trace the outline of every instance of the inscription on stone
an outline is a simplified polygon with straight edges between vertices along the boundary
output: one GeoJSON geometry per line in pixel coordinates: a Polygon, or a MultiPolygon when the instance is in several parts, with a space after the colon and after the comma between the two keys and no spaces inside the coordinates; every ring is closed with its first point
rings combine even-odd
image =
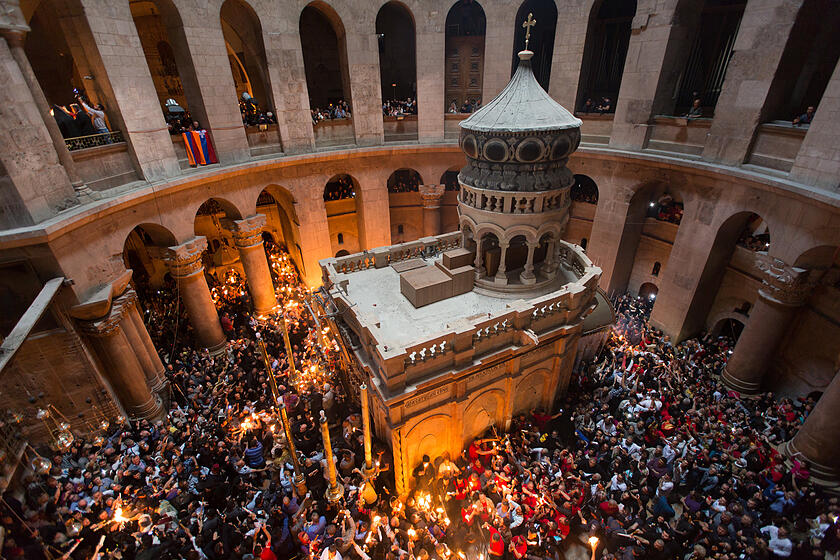
{"type": "Polygon", "coordinates": [[[504,372],[507,367],[507,362],[504,362],[485,369],[478,372],[469,377],[467,381],[467,388],[470,389],[480,384],[485,380],[490,377],[498,375],[504,372]]]}
{"type": "Polygon", "coordinates": [[[417,397],[405,401],[405,408],[408,409],[413,408],[426,402],[436,397],[449,392],[449,387],[445,386],[427,392],[417,397]]]}

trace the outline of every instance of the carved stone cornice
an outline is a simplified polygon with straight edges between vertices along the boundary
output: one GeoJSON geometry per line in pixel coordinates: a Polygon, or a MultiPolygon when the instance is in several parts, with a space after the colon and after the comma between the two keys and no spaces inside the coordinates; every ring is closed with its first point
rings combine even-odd
{"type": "Polygon", "coordinates": [[[223,225],[232,232],[235,244],[237,248],[248,248],[257,246],[262,244],[262,236],[266,223],[266,216],[263,214],[257,214],[240,220],[224,221],[223,225]]]}
{"type": "Polygon", "coordinates": [[[445,185],[420,185],[418,189],[420,193],[424,209],[432,209],[439,208],[445,191],[445,185]]]}
{"type": "Polygon", "coordinates": [[[118,330],[123,317],[123,308],[115,301],[107,315],[99,319],[91,320],[78,320],[80,331],[90,336],[96,338],[109,337],[118,334],[118,330]]]}
{"type": "Polygon", "coordinates": [[[207,241],[205,236],[196,236],[191,240],[183,244],[163,250],[161,255],[175,278],[185,278],[203,271],[202,256],[207,247],[207,241]]]}
{"type": "Polygon", "coordinates": [[[794,307],[804,305],[811,293],[813,287],[808,270],[789,265],[778,259],[765,254],[756,254],[756,265],[762,272],[762,286],[759,290],[760,295],[766,299],[779,304],[794,307]]]}

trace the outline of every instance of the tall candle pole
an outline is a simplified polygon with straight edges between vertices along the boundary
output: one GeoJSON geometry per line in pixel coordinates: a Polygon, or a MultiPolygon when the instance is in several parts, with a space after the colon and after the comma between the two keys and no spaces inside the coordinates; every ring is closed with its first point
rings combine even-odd
{"type": "Polygon", "coordinates": [[[337,483],[336,474],[336,469],[333,457],[333,452],[331,447],[329,429],[325,413],[322,409],[319,420],[322,434],[323,443],[325,450],[325,457],[327,464],[327,469],[329,481],[329,488],[326,494],[327,499],[331,502],[337,502],[343,495],[343,487],[337,483]]]}
{"type": "Polygon", "coordinates": [[[294,359],[287,326],[285,319],[284,313],[281,308],[278,314],[279,316],[281,328],[285,345],[289,367],[289,381],[293,384],[296,377],[296,373],[294,359]]]}
{"type": "Polygon", "coordinates": [[[360,389],[364,442],[365,466],[364,464],[365,474],[369,476],[373,471],[371,443],[371,435],[369,407],[367,384],[361,384],[360,389]]]}
{"type": "Polygon", "coordinates": [[[256,335],[257,342],[261,353],[271,389],[275,404],[276,405],[280,400],[279,392],[267,352],[265,345],[259,332],[256,335]]]}
{"type": "Polygon", "coordinates": [[[299,496],[304,496],[307,491],[306,482],[299,463],[287,413],[285,403],[279,401],[278,406],[280,411],[281,419],[292,459],[294,474],[294,484],[299,496]]]}

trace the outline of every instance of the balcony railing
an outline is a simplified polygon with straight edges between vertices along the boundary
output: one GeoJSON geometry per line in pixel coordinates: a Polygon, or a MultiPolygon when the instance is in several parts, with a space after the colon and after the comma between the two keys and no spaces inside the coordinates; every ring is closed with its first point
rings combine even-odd
{"type": "Polygon", "coordinates": [[[111,132],[71,138],[66,138],[65,143],[69,151],[104,146],[117,143],[121,143],[125,141],[121,131],[111,131],[111,132]]]}

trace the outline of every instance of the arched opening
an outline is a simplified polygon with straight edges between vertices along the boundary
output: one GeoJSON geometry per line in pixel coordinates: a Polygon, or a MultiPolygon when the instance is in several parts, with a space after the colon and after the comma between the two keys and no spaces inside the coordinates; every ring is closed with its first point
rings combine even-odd
{"type": "Polygon", "coordinates": [[[393,172],[387,180],[387,187],[389,194],[389,209],[391,229],[391,243],[400,243],[417,239],[423,236],[423,209],[422,200],[418,192],[419,187],[423,182],[419,173],[415,169],[402,168],[393,172]]]}
{"type": "Polygon", "coordinates": [[[258,17],[250,5],[242,0],[225,0],[220,11],[221,28],[229,55],[229,60],[243,121],[248,126],[268,125],[276,123],[272,90],[269,76],[261,25],[258,17]]]}
{"type": "Polygon", "coordinates": [[[337,13],[324,2],[317,1],[309,4],[300,12],[299,29],[308,93],[317,145],[350,143],[354,141],[352,128],[348,120],[351,116],[351,103],[349,70],[344,27],[337,13]],[[342,130],[334,130],[336,125],[343,125],[342,130]],[[325,133],[329,129],[333,133],[325,133]]]}
{"type": "Polygon", "coordinates": [[[478,249],[481,253],[482,270],[477,271],[481,277],[485,277],[492,278],[497,272],[499,267],[501,254],[498,237],[492,233],[484,233],[481,237],[478,243],[478,249]]]}
{"type": "Polygon", "coordinates": [[[528,43],[528,49],[534,52],[531,62],[534,75],[544,90],[548,91],[549,86],[557,18],[557,8],[553,0],[525,0],[520,6],[514,22],[515,27],[513,56],[511,72],[512,76],[519,64],[518,52],[525,50],[526,29],[523,25],[530,13],[537,24],[530,28],[530,39],[528,43]]]}
{"type": "Polygon", "coordinates": [[[757,214],[753,213],[747,219],[736,243],[740,247],[747,249],[754,252],[765,252],[769,250],[770,242],[769,225],[757,214]]]}
{"type": "Polygon", "coordinates": [[[210,198],[200,205],[196,213],[194,224],[194,232],[196,236],[204,236],[207,240],[207,248],[202,256],[202,260],[208,280],[208,285],[212,291],[214,287],[226,282],[226,277],[230,275],[232,271],[244,278],[244,271],[230,226],[226,221],[241,219],[241,215],[234,205],[224,200],[216,198],[210,198]]]}
{"type": "Polygon", "coordinates": [[[155,87],[164,116],[172,134],[179,134],[197,120],[202,127],[208,127],[207,115],[180,15],[172,0],[140,0],[130,2],[131,13],[155,87]]]}
{"type": "Polygon", "coordinates": [[[571,188],[570,195],[573,202],[578,202],[590,204],[597,204],[599,194],[597,185],[593,179],[586,175],[578,174],[574,174],[574,182],[571,188]]]}
{"type": "Polygon", "coordinates": [[[389,193],[417,192],[419,187],[422,183],[422,179],[419,173],[413,169],[403,168],[395,171],[391,174],[387,181],[387,186],[389,193]]]}
{"type": "Polygon", "coordinates": [[[526,238],[522,235],[517,235],[510,240],[505,255],[505,260],[506,270],[512,277],[516,278],[525,266],[528,253],[528,247],[526,238]]]}
{"type": "Polygon", "coordinates": [[[270,185],[261,192],[257,200],[256,211],[266,216],[266,225],[263,235],[267,252],[271,246],[276,246],[278,251],[288,253],[301,275],[305,276],[306,272],[301,247],[301,239],[299,229],[299,222],[295,211],[294,200],[290,192],[278,185],[270,185]]]}
{"type": "Polygon", "coordinates": [[[383,101],[383,112],[387,117],[417,113],[416,92],[416,60],[415,29],[413,16],[402,3],[391,1],[382,6],[378,12],[375,25],[378,43],[381,89],[381,97],[383,101]]]}
{"type": "Polygon", "coordinates": [[[324,201],[333,253],[337,253],[340,249],[345,249],[350,254],[359,252],[364,249],[362,236],[363,228],[362,219],[357,204],[357,198],[360,194],[358,183],[352,176],[345,174],[338,174],[329,179],[324,188],[324,201]]]}
{"type": "Polygon", "coordinates": [[[346,250],[342,249],[342,250],[337,251],[335,255],[336,258],[342,257],[350,255],[350,253],[346,250]]]}
{"type": "Polygon", "coordinates": [[[730,339],[736,343],[745,325],[743,321],[733,317],[727,317],[719,320],[713,327],[710,334],[715,337],[725,337],[730,339]]]}
{"type": "Polygon", "coordinates": [[[94,39],[87,22],[84,9],[78,0],[59,2],[55,0],[43,0],[39,2],[23,3],[21,7],[31,29],[26,35],[23,47],[32,69],[64,139],[85,137],[84,141],[66,142],[70,150],[99,146],[124,141],[120,131],[123,127],[119,108],[111,96],[111,86],[104,71],[98,71],[103,65],[96,49],[83,48],[84,43],[92,44],[94,39]],[[101,116],[102,122],[97,123],[97,116],[101,116]]]}
{"type": "Polygon", "coordinates": [[[683,203],[681,193],[662,183],[653,183],[638,189],[631,198],[628,208],[615,265],[610,280],[609,293],[637,292],[641,283],[650,281],[651,273],[655,262],[659,262],[661,272],[667,268],[669,256],[678,232],[683,213],[683,203]]]}
{"type": "Polygon", "coordinates": [[[442,174],[440,180],[440,184],[444,185],[446,191],[459,191],[460,187],[458,179],[459,172],[459,168],[453,168],[446,171],[442,174]]]}
{"type": "MultiPolygon", "coordinates": [[[[710,314],[718,312],[725,305],[731,310],[731,297],[725,293],[721,293],[721,286],[740,286],[742,290],[746,286],[743,269],[755,268],[755,258],[752,254],[753,250],[739,246],[739,240],[744,238],[744,231],[759,231],[752,228],[760,227],[762,239],[763,250],[769,250],[769,232],[765,226],[758,226],[764,222],[757,214],[744,211],[732,215],[720,225],[706,261],[687,313],[680,339],[695,335],[701,332],[710,314]]],[[[760,287],[760,280],[755,280],[755,291],[760,287]]],[[[742,292],[738,292],[738,299],[743,300],[742,292]]],[[[750,297],[756,297],[753,292],[750,297]]]]}
{"type": "Polygon", "coordinates": [[[834,0],[806,0],[799,11],[771,85],[762,115],[762,121],[795,121],[798,126],[808,125],[819,104],[840,56],[840,38],[836,32],[840,27],[840,13],[834,0]]]}
{"type": "Polygon", "coordinates": [[[604,0],[594,4],[590,15],[582,62],[576,106],[580,112],[614,113],[622,79],[624,67],[630,39],[632,21],[636,11],[636,0],[604,0]]]}
{"type": "Polygon", "coordinates": [[[746,4],[746,0],[705,0],[698,24],[695,28],[695,35],[679,79],[671,114],[681,115],[687,114],[695,104],[700,111],[697,116],[712,117],[722,88],[729,62],[731,58],[740,23],[746,4]]]}
{"type": "Polygon", "coordinates": [[[484,10],[476,0],[458,0],[449,10],[445,24],[445,112],[450,113],[470,113],[481,106],[482,98],[486,21],[484,10]]]}
{"type": "Polygon", "coordinates": [[[646,282],[640,285],[639,292],[639,297],[644,300],[654,302],[658,293],[658,288],[654,283],[646,282]]]}

